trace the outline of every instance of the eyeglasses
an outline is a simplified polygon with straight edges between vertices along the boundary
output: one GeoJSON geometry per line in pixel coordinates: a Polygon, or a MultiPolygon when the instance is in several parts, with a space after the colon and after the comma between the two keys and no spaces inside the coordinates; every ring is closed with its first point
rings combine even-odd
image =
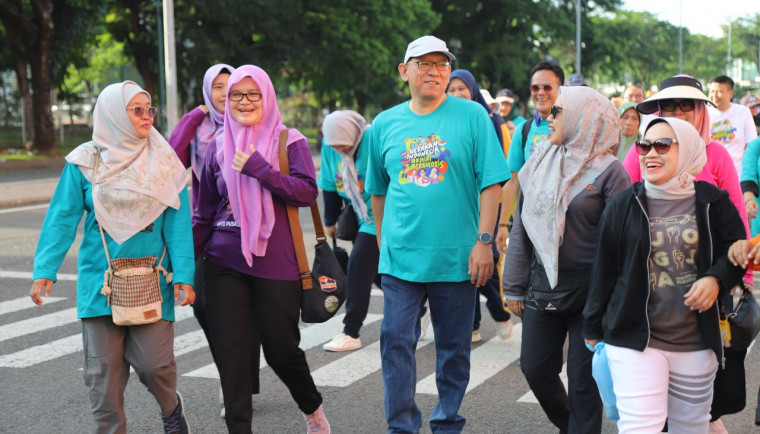
{"type": "Polygon", "coordinates": [[[648,154],[650,150],[654,147],[658,154],[664,154],[668,153],[670,149],[673,144],[679,144],[676,140],[669,138],[662,138],[654,140],[654,142],[644,139],[637,140],[635,144],[638,154],[643,156],[648,154]]]}
{"type": "Polygon", "coordinates": [[[545,90],[543,91],[547,92],[551,91],[554,87],[553,85],[549,84],[532,84],[530,87],[531,91],[535,93],[539,92],[541,90],[545,90]]]}
{"type": "Polygon", "coordinates": [[[126,110],[130,110],[134,112],[135,116],[140,117],[141,117],[147,112],[148,116],[151,118],[155,118],[158,109],[155,107],[151,107],[147,108],[143,107],[126,107],[126,110]]]}
{"type": "Polygon", "coordinates": [[[691,99],[687,99],[683,100],[666,100],[660,101],[659,105],[661,110],[667,112],[675,112],[676,107],[680,107],[682,112],[692,112],[695,108],[695,101],[691,99]]]}
{"type": "Polygon", "coordinates": [[[551,107],[550,113],[554,120],[555,119],[556,119],[558,113],[562,113],[560,112],[564,109],[562,107],[555,105],[551,107]]]}
{"type": "Polygon", "coordinates": [[[231,92],[228,96],[230,101],[237,102],[242,101],[244,96],[249,102],[257,102],[262,100],[262,94],[257,92],[241,93],[243,92],[231,92]]]}
{"type": "Polygon", "coordinates": [[[436,69],[440,71],[447,71],[451,69],[451,63],[447,61],[436,62],[422,61],[414,61],[409,63],[416,64],[420,71],[428,71],[432,69],[433,65],[435,65],[436,69]]]}

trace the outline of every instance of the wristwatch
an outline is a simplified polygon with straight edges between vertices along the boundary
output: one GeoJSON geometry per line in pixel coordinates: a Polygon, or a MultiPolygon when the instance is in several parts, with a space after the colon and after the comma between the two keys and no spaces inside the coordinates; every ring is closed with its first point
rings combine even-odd
{"type": "Polygon", "coordinates": [[[478,234],[477,240],[485,244],[491,244],[493,240],[493,235],[487,232],[483,232],[478,234]]]}

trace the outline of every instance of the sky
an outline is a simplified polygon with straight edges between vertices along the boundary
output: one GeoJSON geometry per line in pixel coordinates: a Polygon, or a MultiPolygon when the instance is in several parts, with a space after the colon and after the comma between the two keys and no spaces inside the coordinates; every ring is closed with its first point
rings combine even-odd
{"type": "Polygon", "coordinates": [[[698,33],[713,37],[724,37],[723,31],[719,26],[742,16],[752,16],[760,11],[760,2],[753,0],[624,0],[621,9],[641,12],[645,11],[653,14],[661,20],[670,22],[675,25],[679,26],[679,8],[683,7],[681,18],[683,26],[693,33],[698,33]]]}

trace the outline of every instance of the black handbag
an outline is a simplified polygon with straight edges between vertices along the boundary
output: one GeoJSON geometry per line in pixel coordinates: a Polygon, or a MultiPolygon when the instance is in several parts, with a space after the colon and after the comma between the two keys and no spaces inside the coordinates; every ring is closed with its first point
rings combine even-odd
{"type": "MultiPolygon", "coordinates": [[[[333,252],[327,244],[317,202],[315,201],[310,207],[315,230],[316,240],[314,259],[311,270],[309,270],[302,230],[298,214],[298,208],[290,205],[286,206],[291,234],[298,265],[302,289],[301,294],[301,320],[308,323],[322,323],[333,317],[345,301],[347,292],[347,281],[346,276],[333,252]]],[[[279,150],[280,171],[287,176],[290,172],[286,148],[287,129],[280,135],[279,150]]]]}
{"type": "Polygon", "coordinates": [[[341,267],[344,273],[347,275],[347,268],[349,259],[349,255],[346,249],[337,245],[334,237],[332,240],[332,248],[333,252],[341,267]]]}
{"type": "Polygon", "coordinates": [[[742,350],[736,350],[732,348],[724,348],[724,353],[725,361],[724,366],[719,366],[716,375],[714,386],[713,400],[711,408],[711,420],[716,420],[725,415],[739,413],[746,407],[746,383],[744,362],[747,353],[746,349],[742,350]]]}
{"type": "Polygon", "coordinates": [[[745,285],[742,281],[739,286],[742,291],[742,295],[731,313],[727,314],[726,316],[730,325],[731,335],[731,348],[735,350],[746,350],[760,331],[760,306],[751,291],[745,285]]]}
{"type": "Polygon", "coordinates": [[[340,213],[337,220],[336,237],[339,239],[349,241],[354,241],[358,233],[359,225],[353,206],[349,204],[345,204],[340,213]]]}
{"type": "Polygon", "coordinates": [[[526,292],[526,299],[535,305],[538,310],[549,313],[570,314],[582,311],[588,294],[589,278],[589,273],[565,273],[553,289],[550,285],[544,267],[534,258],[532,262],[530,280],[526,292]]]}

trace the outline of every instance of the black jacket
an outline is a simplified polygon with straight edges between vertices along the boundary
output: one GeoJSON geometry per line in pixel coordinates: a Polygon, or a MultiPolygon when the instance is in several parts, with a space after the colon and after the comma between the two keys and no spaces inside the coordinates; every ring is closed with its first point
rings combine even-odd
{"type": "MultiPolygon", "coordinates": [[[[643,182],[638,182],[613,198],[601,217],[597,242],[597,248],[589,294],[583,313],[584,319],[583,338],[588,339],[600,339],[610,344],[642,351],[648,346],[650,335],[647,307],[649,297],[648,262],[650,251],[650,228],[643,182]]],[[[734,205],[729,198],[728,193],[706,182],[697,181],[695,185],[696,191],[696,220],[699,236],[697,258],[697,279],[709,275],[716,276],[722,296],[741,281],[744,271],[741,267],[732,265],[727,257],[728,250],[735,241],[746,238],[745,228],[734,205]]],[[[716,353],[719,363],[722,363],[722,343],[720,334],[717,302],[712,308],[698,315],[703,342],[716,353]]]]}

